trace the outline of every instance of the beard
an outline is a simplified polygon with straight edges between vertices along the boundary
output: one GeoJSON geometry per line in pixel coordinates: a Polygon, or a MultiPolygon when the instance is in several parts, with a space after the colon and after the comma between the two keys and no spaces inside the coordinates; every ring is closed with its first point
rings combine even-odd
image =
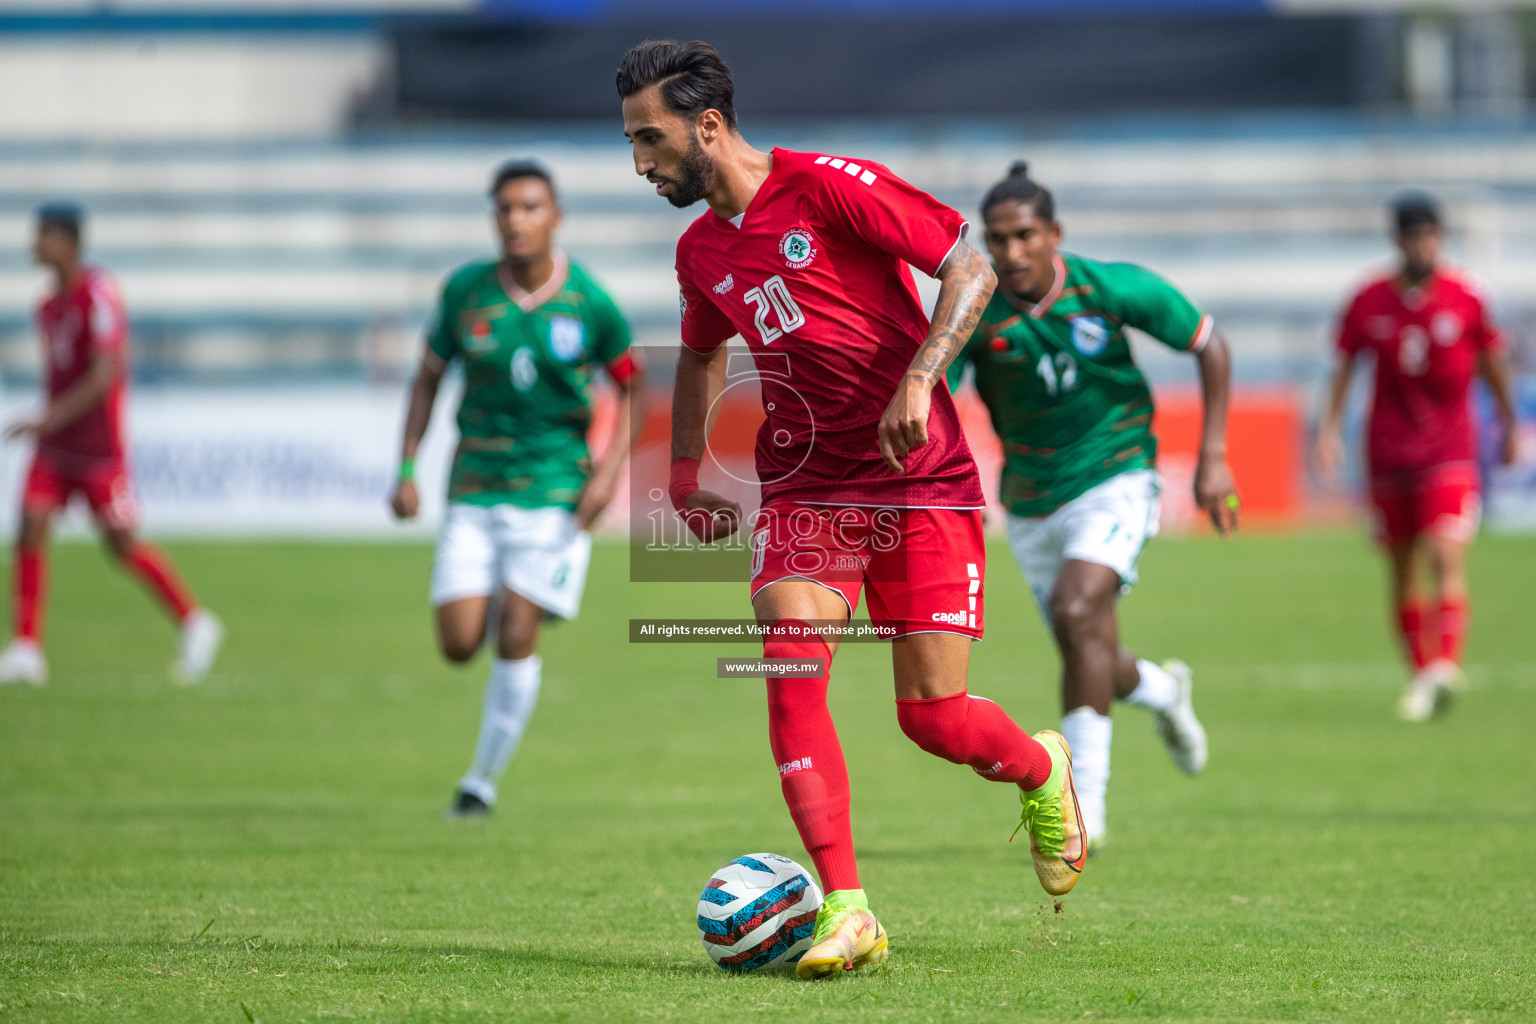
{"type": "Polygon", "coordinates": [[[665,197],[675,208],[684,208],[692,205],[705,197],[714,182],[716,169],[714,162],[702,149],[695,134],[690,133],[690,146],[679,162],[676,175],[668,179],[674,186],[673,192],[665,197]]]}

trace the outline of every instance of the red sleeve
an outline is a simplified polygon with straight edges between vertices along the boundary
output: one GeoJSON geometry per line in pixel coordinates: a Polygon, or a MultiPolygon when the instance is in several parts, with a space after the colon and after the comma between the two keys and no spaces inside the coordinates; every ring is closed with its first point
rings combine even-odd
{"type": "Polygon", "coordinates": [[[1503,352],[1507,346],[1505,336],[1494,320],[1489,303],[1480,288],[1474,287],[1469,290],[1475,312],[1474,320],[1469,326],[1469,336],[1475,350],[1479,352],[1503,352]]]}
{"type": "Polygon", "coordinates": [[[107,275],[98,273],[93,275],[88,288],[90,306],[89,317],[91,346],[93,350],[113,354],[122,353],[127,335],[127,321],[121,297],[115,282],[107,275]]]}
{"type": "Polygon", "coordinates": [[[680,290],[681,340],[689,348],[702,354],[709,354],[738,332],[727,316],[693,282],[689,254],[691,247],[689,236],[685,234],[678,244],[676,271],[680,290]]]}
{"type": "Polygon", "coordinates": [[[1341,355],[1352,357],[1368,344],[1363,328],[1362,300],[1365,293],[1361,292],[1355,296],[1341,318],[1336,337],[1336,349],[1341,355]]]}
{"type": "Polygon", "coordinates": [[[644,370],[644,362],[638,349],[631,347],[606,364],[606,370],[613,381],[620,385],[628,384],[636,369],[644,370]]]}
{"type": "Polygon", "coordinates": [[[868,243],[907,262],[929,276],[934,276],[969,226],[963,215],[891,173],[882,165],[819,155],[806,167],[805,174],[820,185],[818,194],[840,224],[868,243]]]}

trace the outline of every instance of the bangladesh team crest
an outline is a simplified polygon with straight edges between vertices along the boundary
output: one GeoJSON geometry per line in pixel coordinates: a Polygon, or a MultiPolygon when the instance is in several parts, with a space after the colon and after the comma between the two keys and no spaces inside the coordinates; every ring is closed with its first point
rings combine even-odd
{"type": "Polygon", "coordinates": [[[584,353],[584,334],[582,322],[577,318],[565,316],[557,316],[550,319],[549,332],[550,348],[555,357],[564,362],[574,362],[584,353]]]}
{"type": "Polygon", "coordinates": [[[779,250],[785,259],[787,266],[793,269],[801,269],[811,264],[819,252],[814,237],[807,227],[795,227],[785,232],[780,241],[779,250]]]}
{"type": "Polygon", "coordinates": [[[1104,351],[1108,345],[1110,333],[1104,318],[1095,316],[1081,316],[1071,319],[1071,334],[1073,347],[1087,357],[1095,357],[1104,351]]]}

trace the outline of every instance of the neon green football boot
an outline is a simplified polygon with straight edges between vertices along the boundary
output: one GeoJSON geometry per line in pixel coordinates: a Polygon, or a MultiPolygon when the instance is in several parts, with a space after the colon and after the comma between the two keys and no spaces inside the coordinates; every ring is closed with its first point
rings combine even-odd
{"type": "Polygon", "coordinates": [[[888,954],[888,938],[883,928],[868,909],[867,898],[862,889],[852,890],[839,890],[828,893],[819,909],[812,944],[796,965],[796,973],[801,979],[814,980],[884,961],[888,954]]]}
{"type": "Polygon", "coordinates": [[[1043,888],[1053,896],[1063,895],[1073,889],[1087,861],[1088,838],[1077,801],[1072,775],[1070,748],[1063,736],[1052,730],[1041,730],[1033,738],[1047,748],[1051,757],[1052,771],[1045,784],[1035,790],[1019,792],[1023,808],[1019,828],[1028,831],[1034,869],[1043,888]]]}

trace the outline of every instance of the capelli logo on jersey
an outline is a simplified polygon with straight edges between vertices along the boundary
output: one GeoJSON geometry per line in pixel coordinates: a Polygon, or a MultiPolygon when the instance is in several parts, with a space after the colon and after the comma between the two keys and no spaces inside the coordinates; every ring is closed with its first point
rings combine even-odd
{"type": "Polygon", "coordinates": [[[814,237],[808,229],[803,227],[796,227],[788,230],[781,238],[779,250],[784,257],[788,267],[792,269],[802,269],[812,263],[818,253],[814,237]]]}
{"type": "Polygon", "coordinates": [[[733,274],[728,273],[725,278],[718,283],[713,287],[713,291],[717,294],[723,296],[732,290],[735,285],[733,274]]]}

